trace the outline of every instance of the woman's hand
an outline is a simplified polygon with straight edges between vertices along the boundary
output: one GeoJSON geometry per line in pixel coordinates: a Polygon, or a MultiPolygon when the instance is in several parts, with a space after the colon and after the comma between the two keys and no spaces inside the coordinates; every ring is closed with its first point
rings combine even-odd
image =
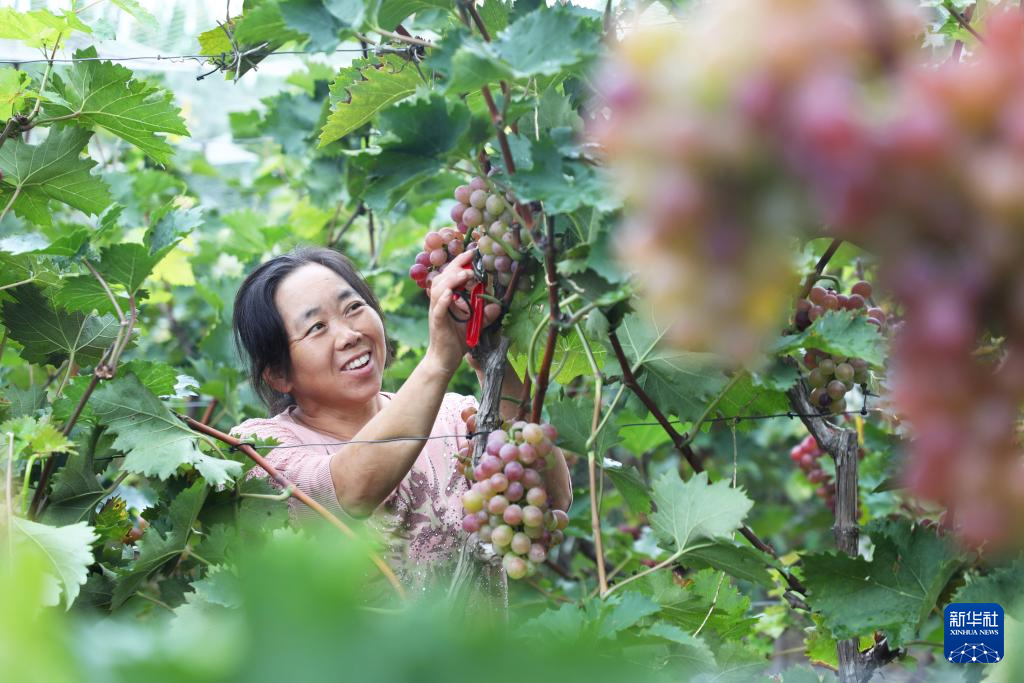
{"type": "MultiPolygon", "coordinates": [[[[475,278],[473,270],[463,267],[472,261],[474,251],[466,251],[453,259],[432,281],[429,292],[430,300],[428,317],[429,339],[425,359],[430,359],[443,371],[454,374],[458,367],[466,350],[465,339],[465,325],[456,323],[449,314],[449,310],[453,305],[453,292],[462,287],[471,288],[475,278]]],[[[456,306],[456,314],[465,318],[464,305],[461,310],[456,306]]]]}

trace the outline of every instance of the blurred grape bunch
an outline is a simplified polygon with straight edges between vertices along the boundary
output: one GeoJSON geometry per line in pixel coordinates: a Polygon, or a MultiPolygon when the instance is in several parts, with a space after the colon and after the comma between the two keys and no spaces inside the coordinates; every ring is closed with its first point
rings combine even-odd
{"type": "Polygon", "coordinates": [[[905,323],[894,341],[891,381],[896,408],[912,432],[912,454],[906,473],[913,492],[950,506],[962,539],[973,544],[1010,542],[1024,531],[1024,474],[1016,432],[1024,390],[1024,107],[1024,39],[1018,10],[993,10],[979,30],[986,42],[975,45],[969,61],[934,64],[920,47],[924,18],[906,3],[847,0],[743,0],[704,5],[676,29],[630,35],[604,69],[594,139],[604,145],[629,201],[629,213],[618,238],[621,256],[637,271],[678,344],[706,346],[744,360],[777,330],[776,322],[793,294],[790,240],[820,232],[855,243],[877,255],[881,282],[903,308],[905,323]]]}

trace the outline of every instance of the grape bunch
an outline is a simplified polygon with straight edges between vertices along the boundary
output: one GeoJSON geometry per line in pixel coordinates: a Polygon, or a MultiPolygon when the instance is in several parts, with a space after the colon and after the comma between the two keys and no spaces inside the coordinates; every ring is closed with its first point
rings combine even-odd
{"type": "MultiPolygon", "coordinates": [[[[470,444],[466,444],[459,454],[459,467],[473,483],[462,499],[465,514],[462,524],[464,531],[477,534],[481,542],[490,543],[495,553],[502,555],[502,565],[509,578],[520,579],[536,572],[537,565],[545,561],[550,550],[561,543],[569,520],[565,511],[548,508],[548,496],[541,474],[548,459],[559,448],[553,443],[558,434],[552,425],[517,421],[490,433],[487,438],[486,452],[474,468],[471,463],[470,444]]],[[[464,418],[471,433],[475,425],[475,415],[464,413],[464,418]]]]}
{"type": "Polygon", "coordinates": [[[831,355],[816,349],[810,349],[804,354],[803,363],[809,370],[807,381],[811,388],[810,401],[816,407],[834,414],[842,414],[848,407],[844,396],[857,385],[866,385],[869,380],[868,363],[862,359],[831,355]]]}
{"type": "Polygon", "coordinates": [[[482,256],[482,264],[485,271],[496,274],[498,282],[504,286],[508,285],[515,270],[523,258],[523,244],[515,219],[513,194],[504,193],[489,180],[481,177],[474,177],[469,184],[457,187],[454,194],[457,201],[451,212],[451,217],[463,231],[467,231],[482,256]]]}
{"type": "Polygon", "coordinates": [[[409,275],[421,288],[428,289],[433,278],[454,258],[466,250],[465,240],[465,232],[459,230],[460,225],[455,228],[444,228],[438,231],[429,231],[424,239],[423,250],[417,254],[414,265],[410,267],[409,275]]]}
{"type": "Polygon", "coordinates": [[[881,328],[886,324],[886,313],[880,308],[870,305],[873,288],[871,283],[862,280],[853,285],[849,295],[842,294],[831,288],[826,288],[819,285],[813,286],[806,299],[801,299],[797,301],[794,323],[798,330],[803,331],[828,310],[848,310],[858,313],[866,313],[867,322],[881,328]]]}
{"type": "Polygon", "coordinates": [[[836,487],[831,475],[824,470],[819,462],[824,453],[820,448],[816,440],[812,435],[808,435],[796,446],[790,450],[789,457],[804,473],[809,482],[817,485],[816,494],[830,510],[835,510],[835,499],[836,487]]]}
{"type": "MultiPolygon", "coordinates": [[[[927,18],[913,4],[888,0],[722,0],[700,8],[673,28],[635,32],[622,41],[598,78],[601,92],[590,122],[591,139],[602,145],[629,207],[619,236],[623,256],[646,282],[654,304],[678,345],[697,339],[720,344],[715,351],[733,353],[740,333],[740,350],[771,335],[791,261],[779,245],[818,236],[824,224],[829,237],[851,241],[874,255],[880,279],[901,309],[901,328],[894,338],[887,375],[895,412],[911,439],[905,477],[911,491],[951,509],[959,537],[972,545],[1020,545],[1024,536],[1024,481],[1019,423],[1024,390],[1024,158],[1024,28],[1017,8],[993,9],[975,28],[985,39],[954,59],[921,47],[927,18]]],[[[805,309],[808,322],[821,302],[805,309]]]]}

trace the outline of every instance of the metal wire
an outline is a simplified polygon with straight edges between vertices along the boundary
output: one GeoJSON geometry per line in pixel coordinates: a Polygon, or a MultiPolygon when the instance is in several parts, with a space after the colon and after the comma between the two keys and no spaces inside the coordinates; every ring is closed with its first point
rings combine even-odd
{"type": "MultiPolygon", "coordinates": [[[[0,59],[0,64],[15,65],[20,65],[51,62],[56,63],[70,63],[92,61],[102,61],[121,62],[147,60],[161,61],[208,60],[230,55],[233,53],[226,52],[211,55],[203,54],[130,56],[123,57],[105,56],[74,58],[61,58],[50,60],[45,58],[27,59],[0,59]]],[[[265,57],[277,55],[324,54],[332,53],[321,51],[291,50],[289,51],[274,51],[260,56],[265,57]]],[[[340,48],[333,51],[333,53],[363,53],[363,48],[340,48]]],[[[379,53],[406,53],[405,49],[377,48],[372,51],[379,53]]]]}

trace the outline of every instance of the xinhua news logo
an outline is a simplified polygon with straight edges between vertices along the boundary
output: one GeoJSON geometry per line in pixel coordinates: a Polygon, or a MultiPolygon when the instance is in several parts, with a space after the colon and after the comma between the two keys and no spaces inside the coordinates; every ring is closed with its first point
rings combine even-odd
{"type": "Polygon", "coordinates": [[[952,663],[973,664],[971,663],[988,664],[1000,662],[1004,655],[1004,610],[998,603],[951,603],[944,610],[945,626],[944,648],[947,659],[952,663]]]}

